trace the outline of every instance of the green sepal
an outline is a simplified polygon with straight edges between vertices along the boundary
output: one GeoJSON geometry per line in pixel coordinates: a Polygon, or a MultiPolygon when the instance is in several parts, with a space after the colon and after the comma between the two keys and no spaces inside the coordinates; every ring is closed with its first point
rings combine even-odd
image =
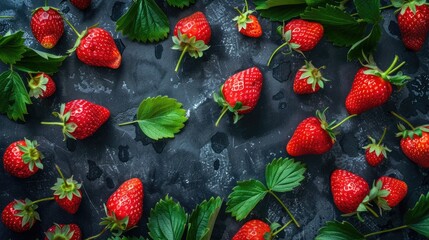
{"type": "Polygon", "coordinates": [[[71,114],[71,112],[65,112],[65,104],[61,104],[60,108],[60,112],[55,112],[51,113],[56,117],[59,118],[61,122],[60,123],[62,127],[62,131],[64,138],[64,142],[67,138],[76,139],[71,133],[73,133],[76,129],[78,127],[76,123],[72,122],[68,122],[70,118],[71,114]]]}
{"type": "Polygon", "coordinates": [[[397,67],[396,64],[398,60],[399,59],[397,55],[396,55],[391,65],[388,70],[384,71],[384,72],[377,67],[371,57],[371,63],[363,66],[370,68],[370,69],[364,71],[364,74],[368,75],[372,75],[380,77],[384,80],[396,86],[401,87],[402,87],[411,80],[411,77],[405,75],[400,71],[394,75],[389,75],[400,68],[405,62],[400,63],[397,67]]]}
{"type": "Polygon", "coordinates": [[[22,157],[23,162],[28,165],[29,170],[32,172],[34,171],[34,166],[35,166],[40,169],[43,169],[43,165],[41,161],[44,157],[44,155],[36,148],[40,145],[35,140],[31,141],[26,138],[24,138],[24,139],[26,146],[21,145],[17,144],[18,149],[23,153],[21,159],[22,157]]]}
{"type": "Polygon", "coordinates": [[[32,15],[36,14],[34,13],[36,12],[40,9],[43,9],[45,11],[49,11],[50,9],[54,10],[58,12],[60,12],[60,9],[52,7],[53,6],[41,6],[43,7],[39,7],[32,10],[32,15]]]}
{"type": "Polygon", "coordinates": [[[402,16],[408,8],[414,13],[412,14],[416,14],[416,8],[417,6],[421,6],[426,4],[426,0],[414,0],[410,1],[396,0],[391,0],[393,6],[398,8],[398,10],[402,16]]]}
{"type": "Polygon", "coordinates": [[[391,210],[391,208],[388,204],[385,198],[386,197],[391,193],[387,190],[383,189],[382,190],[383,184],[381,180],[378,181],[373,183],[373,186],[370,191],[370,200],[374,200],[374,201],[377,205],[379,207],[380,213],[384,210],[387,211],[391,210]]]}
{"type": "Polygon", "coordinates": [[[32,203],[31,199],[26,198],[23,203],[22,200],[15,200],[15,203],[13,207],[16,211],[15,216],[22,217],[22,218],[21,226],[24,227],[28,222],[30,229],[34,224],[38,219],[40,222],[40,217],[37,211],[35,210],[39,207],[37,205],[32,203]]]}
{"type": "Polygon", "coordinates": [[[81,42],[81,41],[83,38],[84,37],[88,34],[88,30],[91,28],[95,27],[99,24],[95,24],[97,25],[92,26],[88,28],[87,28],[81,32],[78,36],[78,38],[77,38],[73,47],[66,52],[70,55],[74,53],[79,46],[81,42]]]}
{"type": "Polygon", "coordinates": [[[41,97],[43,93],[46,89],[46,85],[48,82],[48,78],[43,75],[45,74],[41,74],[39,75],[34,77],[30,79],[28,85],[30,89],[29,92],[29,96],[32,97],[37,98],[41,97]]]}
{"type": "Polygon", "coordinates": [[[187,34],[182,34],[180,30],[178,30],[177,36],[172,36],[172,40],[174,44],[172,47],[173,50],[185,51],[189,52],[188,53],[191,57],[198,58],[203,56],[203,52],[210,48],[209,47],[209,46],[205,44],[203,40],[196,40],[195,36],[189,38],[187,34]]]}
{"type": "Polygon", "coordinates": [[[250,107],[248,106],[243,106],[243,104],[241,102],[237,101],[234,106],[231,106],[226,100],[223,94],[223,86],[225,85],[222,85],[218,93],[213,93],[213,99],[218,105],[224,109],[226,108],[227,109],[234,114],[233,119],[233,123],[235,124],[244,116],[240,114],[239,115],[239,111],[244,111],[250,109],[250,107]]]}
{"type": "Polygon", "coordinates": [[[71,226],[67,224],[62,227],[56,223],[54,225],[56,226],[54,232],[45,232],[46,237],[48,240],[65,239],[72,239],[73,235],[74,235],[74,231],[71,231],[70,227],[71,226]]]}
{"type": "Polygon", "coordinates": [[[390,149],[383,144],[378,144],[375,139],[370,136],[367,137],[370,139],[371,143],[363,147],[364,150],[369,149],[370,154],[371,153],[375,152],[376,156],[380,156],[380,154],[383,154],[384,157],[387,158],[387,152],[391,152],[391,149],[390,149]]]}
{"type": "Polygon", "coordinates": [[[71,178],[66,179],[67,185],[65,183],[63,179],[61,178],[57,178],[57,181],[52,188],[50,189],[54,191],[54,195],[58,196],[60,200],[61,199],[67,198],[70,202],[73,198],[73,196],[80,198],[82,197],[80,192],[79,189],[81,188],[81,184],[77,182],[77,181],[73,179],[73,176],[69,177],[71,178]]]}
{"type": "Polygon", "coordinates": [[[325,114],[328,109],[329,108],[325,108],[323,112],[321,112],[318,110],[316,110],[316,115],[319,120],[320,120],[322,129],[323,129],[328,133],[331,138],[333,143],[336,141],[336,135],[339,133],[335,131],[331,128],[335,125],[336,121],[332,121],[331,123],[328,123],[326,119],[326,114],[325,114]]]}
{"type": "Polygon", "coordinates": [[[299,71],[303,72],[301,76],[300,75],[300,79],[307,79],[307,83],[311,85],[314,92],[314,89],[315,91],[317,84],[320,88],[324,88],[324,82],[329,81],[330,81],[322,76],[320,69],[324,69],[326,67],[324,66],[323,66],[319,68],[314,67],[314,65],[309,61],[305,60],[305,64],[299,71]]]}
{"type": "Polygon", "coordinates": [[[104,209],[106,214],[106,217],[102,218],[102,220],[100,223],[101,226],[106,226],[106,228],[115,236],[119,236],[121,235],[125,232],[133,228],[127,229],[129,218],[127,215],[125,218],[119,220],[116,216],[114,212],[109,213],[107,209],[106,205],[104,205],[104,209]]]}
{"type": "Polygon", "coordinates": [[[406,129],[406,128],[403,124],[399,123],[398,126],[398,128],[400,132],[396,133],[397,138],[398,137],[414,139],[414,136],[422,137],[423,132],[429,132],[429,125],[425,125],[417,127],[413,129],[406,129]]]}

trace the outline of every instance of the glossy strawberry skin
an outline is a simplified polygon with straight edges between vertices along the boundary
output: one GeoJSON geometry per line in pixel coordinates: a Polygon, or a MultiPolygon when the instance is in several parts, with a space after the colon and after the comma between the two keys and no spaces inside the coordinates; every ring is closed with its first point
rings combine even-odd
{"type": "MultiPolygon", "coordinates": [[[[67,224],[70,228],[70,232],[73,232],[72,238],[68,239],[69,240],[81,240],[82,238],[82,234],[80,229],[78,225],[74,224],[67,224]]],[[[56,225],[52,225],[47,231],[47,233],[54,233],[57,227],[56,225]]],[[[60,224],[58,225],[62,228],[66,225],[64,224],[60,224]]],[[[45,237],[45,240],[49,240],[48,237],[45,237]]],[[[51,240],[55,240],[57,238],[55,238],[51,240]]]]}
{"type": "Polygon", "coordinates": [[[429,6],[426,5],[416,6],[416,13],[414,14],[408,6],[404,13],[399,13],[397,17],[399,27],[401,34],[402,40],[406,48],[415,51],[419,51],[422,47],[427,37],[429,30],[429,6]]]}
{"type": "Polygon", "coordinates": [[[289,155],[294,157],[299,156],[311,154],[321,154],[325,153],[331,149],[334,143],[333,139],[330,136],[324,129],[322,129],[320,120],[315,117],[310,117],[303,120],[297,127],[293,135],[287,145],[286,149],[289,155]]]}
{"type": "Polygon", "coordinates": [[[399,204],[405,197],[407,194],[408,188],[406,183],[398,179],[390,177],[385,176],[381,176],[377,181],[382,181],[382,190],[386,190],[390,192],[388,196],[383,198],[387,201],[388,206],[392,208],[399,204]]]}
{"type": "Polygon", "coordinates": [[[23,153],[18,147],[18,145],[25,146],[26,146],[26,142],[24,140],[20,140],[20,141],[13,142],[13,143],[9,145],[4,154],[3,159],[4,167],[5,171],[12,175],[16,177],[23,178],[27,178],[33,175],[38,172],[39,168],[36,166],[34,166],[33,171],[30,171],[28,164],[25,164],[22,158],[23,154],[23,153]]]}
{"type": "Polygon", "coordinates": [[[143,199],[144,195],[143,190],[143,185],[140,179],[136,178],[132,178],[124,182],[109,198],[106,205],[107,209],[108,215],[112,215],[113,211],[118,220],[123,219],[128,216],[129,217],[127,227],[129,229],[136,225],[139,221],[142,215],[143,207],[143,199]]]}
{"type": "Polygon", "coordinates": [[[370,68],[362,67],[364,68],[359,69],[354,79],[351,90],[346,99],[345,105],[347,110],[349,114],[360,114],[371,109],[382,105],[388,101],[391,95],[392,91],[392,85],[380,77],[373,75],[363,73],[370,68]]]}
{"type": "Polygon", "coordinates": [[[71,3],[76,7],[81,10],[85,10],[86,9],[90,6],[91,2],[91,0],[70,0],[71,3]]]}
{"type": "Polygon", "coordinates": [[[363,200],[369,193],[370,189],[368,183],[361,177],[357,175],[345,170],[341,170],[337,169],[332,173],[331,178],[331,191],[333,195],[334,202],[338,209],[342,212],[346,214],[355,212],[360,204],[363,200]]]}
{"type": "Polygon", "coordinates": [[[297,94],[310,94],[318,92],[320,90],[320,86],[316,84],[315,88],[313,91],[312,85],[307,83],[307,78],[300,79],[302,74],[305,73],[302,71],[298,71],[296,74],[293,85],[293,91],[297,94]]]}
{"type": "Polygon", "coordinates": [[[241,102],[243,107],[244,106],[250,107],[247,109],[238,111],[239,114],[245,114],[251,112],[256,106],[259,99],[262,87],[263,80],[263,76],[260,70],[256,66],[248,69],[241,71],[233,75],[225,81],[222,89],[222,93],[226,101],[231,107],[235,106],[236,102],[241,102]]]}
{"type": "Polygon", "coordinates": [[[203,12],[196,12],[195,13],[178,21],[174,29],[174,35],[178,37],[178,33],[179,29],[183,36],[185,34],[190,38],[191,38],[195,36],[196,40],[203,40],[206,45],[210,42],[211,36],[211,29],[209,23],[206,18],[203,12]]]}
{"type": "Polygon", "coordinates": [[[284,30],[286,32],[290,30],[291,32],[291,36],[290,43],[295,43],[301,46],[295,50],[306,51],[310,51],[316,46],[323,36],[324,32],[323,26],[316,22],[311,22],[300,19],[296,19],[291,21],[285,25],[284,30]]]}
{"type": "Polygon", "coordinates": [[[48,83],[46,85],[46,90],[42,92],[41,98],[47,98],[51,96],[55,93],[56,89],[56,85],[52,78],[48,75],[44,74],[48,79],[48,83]]]}
{"type": "Polygon", "coordinates": [[[47,9],[44,7],[37,9],[32,16],[31,21],[31,26],[32,32],[37,41],[45,48],[49,49],[54,47],[58,41],[61,37],[64,31],[64,22],[62,17],[56,9],[50,8],[47,9]]]}
{"type": "Polygon", "coordinates": [[[374,167],[379,165],[385,158],[383,154],[381,154],[377,156],[375,151],[371,152],[370,151],[369,149],[366,149],[365,154],[365,158],[369,165],[370,165],[374,167]]]}
{"type": "Polygon", "coordinates": [[[82,38],[80,43],[76,50],[76,53],[79,60],[86,64],[91,66],[106,67],[113,69],[118,69],[121,63],[122,57],[117,47],[113,38],[109,32],[101,28],[95,27],[97,28],[90,28],[85,36],[82,38]]]}
{"type": "Polygon", "coordinates": [[[18,213],[18,211],[14,209],[14,204],[15,206],[16,202],[17,201],[25,202],[23,201],[24,200],[15,200],[11,202],[3,209],[2,214],[2,221],[5,226],[9,229],[13,231],[18,233],[27,231],[31,228],[29,223],[28,223],[23,226],[22,227],[22,223],[23,217],[17,216],[14,215],[18,213]]]}
{"type": "MultiPolygon", "coordinates": [[[[67,212],[71,214],[75,214],[78,210],[82,200],[82,198],[77,196],[73,195],[71,200],[70,201],[67,197],[60,199],[59,195],[55,195],[54,193],[54,198],[57,204],[63,209],[67,212]]],[[[80,190],[78,190],[81,196],[82,196],[82,194],[80,190]]]]}
{"type": "Polygon", "coordinates": [[[264,236],[266,233],[270,233],[270,226],[264,222],[259,220],[250,220],[244,224],[234,236],[231,240],[265,240],[264,236]]]}
{"type": "Polygon", "coordinates": [[[65,113],[72,112],[68,122],[76,123],[77,127],[74,132],[70,134],[77,139],[84,139],[92,135],[107,121],[110,116],[110,111],[106,108],[100,105],[98,105],[82,99],[67,102],[65,106],[65,113]]]}
{"type": "Polygon", "coordinates": [[[244,35],[248,37],[254,38],[258,38],[262,36],[263,32],[262,28],[256,16],[252,15],[249,15],[248,18],[249,18],[253,21],[251,22],[246,24],[246,28],[242,28],[239,32],[244,35]]]}
{"type": "Polygon", "coordinates": [[[413,138],[408,137],[404,138],[401,139],[400,145],[402,150],[407,157],[412,161],[418,165],[424,168],[429,168],[429,133],[425,132],[422,132],[422,136],[420,137],[416,135],[413,136],[413,138]]]}

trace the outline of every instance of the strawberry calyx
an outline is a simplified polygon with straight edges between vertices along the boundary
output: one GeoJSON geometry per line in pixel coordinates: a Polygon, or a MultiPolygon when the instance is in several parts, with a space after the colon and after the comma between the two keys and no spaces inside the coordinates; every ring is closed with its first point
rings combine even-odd
{"type": "Polygon", "coordinates": [[[44,91],[46,91],[46,86],[48,82],[48,78],[44,75],[46,74],[39,74],[31,78],[28,84],[28,85],[30,89],[29,94],[30,97],[38,98],[42,96],[44,91]]]}
{"type": "Polygon", "coordinates": [[[300,79],[307,79],[307,84],[311,85],[313,91],[315,90],[317,85],[321,88],[324,88],[324,82],[329,81],[331,81],[323,77],[320,70],[327,68],[324,66],[317,68],[309,61],[305,60],[305,64],[299,71],[303,72],[301,76],[300,75],[300,79]]]}
{"type": "Polygon", "coordinates": [[[416,8],[417,6],[421,6],[426,4],[426,0],[391,0],[393,6],[397,8],[399,8],[394,12],[400,12],[401,15],[403,15],[408,8],[414,13],[412,14],[416,14],[416,8]]]}
{"type": "Polygon", "coordinates": [[[70,178],[65,179],[65,178],[57,164],[55,165],[58,172],[61,177],[62,178],[57,178],[57,181],[51,189],[52,190],[54,190],[54,195],[58,196],[60,200],[61,199],[67,198],[70,202],[72,200],[74,196],[81,198],[81,194],[79,190],[81,188],[81,184],[74,180],[72,175],[70,178]]]}
{"type": "Polygon", "coordinates": [[[249,16],[254,12],[253,10],[249,10],[247,0],[245,0],[245,6],[241,12],[237,7],[233,8],[239,13],[239,16],[238,16],[233,19],[232,20],[237,22],[237,26],[239,31],[243,30],[241,29],[246,29],[248,23],[252,23],[253,21],[249,16]]]}
{"type": "Polygon", "coordinates": [[[371,190],[369,196],[370,199],[375,201],[375,202],[379,208],[380,212],[381,215],[382,211],[383,210],[387,211],[391,210],[391,208],[388,204],[385,198],[390,195],[390,191],[386,190],[387,189],[382,189],[383,185],[383,181],[379,180],[375,183],[375,181],[371,190]]]}
{"type": "MultiPolygon", "coordinates": [[[[371,208],[372,206],[373,205],[369,202],[374,199],[373,195],[376,193],[371,194],[371,190],[370,192],[362,201],[358,206],[355,212],[344,214],[343,214],[340,216],[347,217],[348,217],[356,215],[359,221],[363,222],[364,221],[361,215],[361,213],[369,211],[371,213],[377,218],[380,216],[371,208]]],[[[370,189],[373,191],[376,191],[374,190],[370,189]]]]}
{"type": "Polygon", "coordinates": [[[370,136],[367,137],[370,139],[371,143],[363,147],[363,149],[368,149],[370,153],[371,153],[375,152],[376,156],[380,156],[381,153],[386,159],[387,157],[387,152],[391,152],[391,150],[385,146],[382,142],[386,134],[387,130],[386,128],[385,128],[382,136],[378,142],[376,142],[376,140],[370,136]]]}
{"type": "Polygon", "coordinates": [[[316,116],[319,120],[321,124],[321,128],[325,130],[329,135],[331,138],[333,143],[335,143],[336,139],[336,135],[340,134],[334,130],[348,120],[356,116],[356,114],[350,115],[338,123],[336,125],[336,120],[335,120],[330,123],[327,122],[326,118],[326,114],[325,114],[328,109],[329,108],[325,108],[323,112],[321,112],[318,110],[316,110],[316,116]]]}
{"type": "Polygon", "coordinates": [[[64,137],[64,142],[68,137],[72,139],[76,139],[72,134],[76,129],[78,127],[76,123],[70,122],[68,122],[70,118],[71,114],[71,112],[70,111],[65,113],[65,104],[61,104],[60,111],[61,112],[53,112],[52,114],[56,117],[57,117],[62,121],[60,122],[41,122],[41,124],[48,125],[54,125],[61,126],[64,137]]]}
{"type": "Polygon", "coordinates": [[[172,37],[172,40],[174,44],[171,49],[182,51],[181,55],[177,63],[175,70],[177,72],[178,70],[185,53],[188,53],[191,57],[196,58],[202,57],[203,56],[203,52],[210,48],[209,47],[209,46],[205,44],[203,40],[197,40],[195,36],[193,36],[189,38],[188,34],[182,34],[180,30],[178,30],[177,35],[172,37]]]}
{"type": "Polygon", "coordinates": [[[223,88],[223,84],[220,89],[219,93],[214,93],[213,96],[214,101],[220,106],[222,107],[222,110],[220,115],[215,124],[216,127],[227,111],[234,113],[233,122],[235,125],[240,119],[244,116],[239,114],[239,111],[244,111],[249,109],[251,107],[247,106],[243,106],[243,105],[240,101],[236,101],[234,106],[231,106],[226,100],[223,94],[223,88]]]}
{"type": "Polygon", "coordinates": [[[396,134],[397,137],[408,138],[413,139],[414,137],[415,136],[422,137],[424,131],[425,132],[429,132],[429,125],[424,125],[416,127],[415,127],[406,119],[402,116],[392,111],[391,110],[391,114],[395,116],[397,118],[402,121],[412,129],[407,129],[403,124],[399,123],[398,126],[399,131],[401,131],[396,134]]]}
{"type": "Polygon", "coordinates": [[[88,33],[89,29],[94,28],[96,28],[98,25],[98,23],[95,24],[89,27],[88,27],[80,33],[77,30],[66,18],[63,18],[67,24],[71,27],[74,32],[78,37],[75,42],[74,46],[66,52],[70,55],[74,53],[79,46],[81,42],[81,41],[88,33]]]}
{"type": "Polygon", "coordinates": [[[23,153],[21,157],[24,163],[28,165],[29,170],[32,172],[34,171],[34,166],[35,166],[40,169],[43,169],[43,165],[40,161],[44,158],[43,154],[36,148],[40,145],[36,141],[32,141],[25,138],[24,139],[26,146],[21,145],[17,144],[18,149],[23,153]]]}
{"type": "Polygon", "coordinates": [[[292,32],[293,31],[289,30],[285,32],[284,30],[284,26],[279,26],[277,29],[278,33],[280,28],[282,38],[285,42],[275,49],[271,55],[268,61],[267,66],[269,66],[272,60],[277,53],[278,52],[283,48],[287,46],[289,47],[289,51],[286,52],[285,55],[289,55],[293,53],[293,51],[295,51],[301,54],[301,55],[305,57],[304,53],[300,50],[298,49],[301,47],[300,44],[290,42],[292,37],[292,32]]]}
{"type": "Polygon", "coordinates": [[[374,64],[373,63],[365,65],[364,66],[369,68],[370,69],[364,71],[364,73],[368,75],[372,75],[380,77],[384,80],[389,82],[394,85],[400,87],[404,86],[407,82],[411,80],[410,76],[405,75],[400,71],[395,75],[390,75],[398,70],[407,63],[404,61],[397,65],[399,58],[396,54],[393,61],[387,70],[383,72],[374,64]]]}
{"type": "Polygon", "coordinates": [[[105,225],[105,229],[108,229],[114,236],[118,236],[122,235],[122,233],[131,229],[135,227],[129,228],[127,228],[129,218],[127,215],[126,217],[122,219],[118,219],[113,211],[109,213],[107,209],[106,205],[104,205],[105,213],[106,213],[106,217],[102,218],[100,225],[105,225]]]}
{"type": "Polygon", "coordinates": [[[39,9],[43,9],[45,12],[50,10],[50,9],[54,10],[59,13],[60,11],[60,9],[49,6],[41,6],[43,7],[39,7],[32,10],[32,15],[34,15],[39,9]]]}
{"type": "Polygon", "coordinates": [[[26,198],[25,200],[15,200],[15,204],[13,206],[14,210],[16,211],[15,216],[21,217],[22,219],[21,226],[23,227],[27,224],[29,224],[29,228],[31,228],[37,220],[40,221],[40,217],[37,211],[36,210],[39,206],[33,202],[29,199],[26,198]]]}
{"type": "Polygon", "coordinates": [[[74,235],[74,231],[71,231],[70,225],[67,224],[62,226],[62,228],[59,224],[55,223],[54,222],[55,228],[56,229],[52,232],[45,232],[46,238],[49,240],[68,240],[72,239],[73,235],[74,235]]]}

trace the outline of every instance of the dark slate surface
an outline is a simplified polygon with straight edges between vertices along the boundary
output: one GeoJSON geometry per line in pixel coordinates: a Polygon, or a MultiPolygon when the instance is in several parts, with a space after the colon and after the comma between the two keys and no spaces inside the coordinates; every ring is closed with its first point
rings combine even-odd
{"type": "MultiPolygon", "coordinates": [[[[0,208],[15,198],[37,199],[51,195],[50,188],[57,176],[53,164],[58,163],[67,175],[73,175],[83,183],[83,201],[77,215],[68,215],[53,203],[40,204],[41,221],[27,234],[13,234],[0,223],[0,239],[35,239],[54,222],[63,223],[75,222],[81,226],[84,236],[90,236],[101,230],[98,223],[103,214],[102,206],[112,192],[124,181],[132,177],[139,177],[145,185],[144,216],[137,229],[129,233],[146,235],[146,225],[149,211],[159,199],[168,194],[190,211],[198,202],[217,194],[225,199],[237,180],[253,178],[262,179],[265,165],[275,157],[286,157],[285,145],[299,122],[303,119],[314,114],[315,110],[330,107],[328,119],[340,119],[347,115],[344,105],[344,100],[351,86],[354,74],[359,67],[358,62],[345,62],[347,50],[334,47],[324,39],[308,57],[317,66],[326,65],[325,76],[332,80],[323,91],[315,95],[302,97],[293,94],[291,79],[304,60],[298,54],[287,58],[280,54],[276,57],[271,68],[264,66],[270,54],[281,42],[274,30],[277,25],[261,19],[265,33],[261,39],[248,39],[238,34],[231,20],[236,14],[232,7],[242,4],[237,0],[198,0],[196,5],[182,11],[168,7],[163,1],[159,1],[167,12],[172,28],[177,20],[198,10],[205,12],[212,27],[213,35],[210,49],[202,59],[196,60],[186,57],[182,69],[178,74],[172,70],[180,52],[170,50],[172,43],[170,39],[157,44],[141,44],[130,41],[114,31],[114,20],[118,19],[130,1],[108,1],[94,0],[90,10],[82,13],[65,1],[50,1],[65,12],[66,17],[81,30],[96,23],[111,32],[123,51],[123,62],[119,70],[89,67],[81,63],[74,55],[66,60],[60,72],[54,76],[58,89],[55,97],[42,101],[34,101],[25,124],[13,122],[0,115],[0,154],[12,142],[25,137],[38,140],[45,155],[45,170],[26,180],[17,179],[5,173],[0,165],[0,208]],[[217,129],[213,126],[220,110],[210,97],[229,75],[252,66],[260,66],[265,78],[261,99],[255,111],[235,125],[227,117],[217,129]],[[118,128],[117,124],[133,118],[139,103],[143,98],[167,94],[183,103],[189,116],[186,126],[175,139],[152,142],[132,126],[118,128]],[[108,107],[112,115],[108,122],[91,138],[78,142],[63,142],[60,130],[39,125],[41,120],[52,120],[50,113],[58,108],[60,103],[79,98],[83,98],[108,107]]],[[[387,112],[394,109],[409,118],[416,125],[429,122],[428,80],[429,52],[428,41],[418,54],[405,51],[398,36],[399,31],[392,11],[383,12],[383,38],[375,56],[381,68],[387,67],[395,54],[409,63],[402,69],[414,79],[406,88],[395,92],[387,105],[368,112],[343,125],[337,143],[330,152],[321,156],[311,156],[297,158],[307,164],[306,181],[293,192],[281,195],[282,200],[287,204],[303,227],[289,227],[280,235],[280,239],[313,239],[320,227],[328,220],[343,219],[333,204],[328,177],[335,168],[342,168],[355,172],[371,182],[382,175],[395,176],[406,181],[409,186],[409,194],[398,207],[377,220],[366,215],[366,224],[360,224],[351,219],[364,233],[400,225],[403,212],[415,203],[419,195],[429,191],[428,170],[421,169],[406,159],[399,147],[399,139],[394,137],[397,121],[387,112]],[[379,138],[383,127],[389,127],[385,143],[393,150],[388,161],[374,169],[365,163],[361,147],[367,144],[367,134],[379,138]]],[[[0,2],[0,15],[15,15],[15,20],[0,20],[0,34],[21,29],[25,31],[27,45],[40,49],[29,28],[29,16],[32,8],[42,5],[44,1],[9,0],[0,2]]],[[[249,218],[259,218],[286,223],[289,219],[273,199],[267,198],[249,218]]],[[[230,240],[241,224],[224,213],[222,209],[212,239],[230,240]]],[[[67,26],[65,33],[53,53],[63,53],[72,46],[75,35],[67,26]]],[[[411,230],[382,235],[379,239],[422,239],[411,230]]]]}

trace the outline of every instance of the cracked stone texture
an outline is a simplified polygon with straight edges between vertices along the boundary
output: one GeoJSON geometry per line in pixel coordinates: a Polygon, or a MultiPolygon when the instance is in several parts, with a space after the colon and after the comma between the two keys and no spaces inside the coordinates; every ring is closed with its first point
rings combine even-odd
{"type": "MultiPolygon", "coordinates": [[[[171,50],[171,38],[156,44],[143,44],[131,41],[115,31],[115,22],[130,5],[131,0],[111,1],[94,0],[90,9],[83,13],[64,0],[60,2],[52,1],[79,30],[96,23],[111,32],[123,54],[123,62],[118,70],[91,67],[83,64],[73,55],[65,61],[60,72],[53,76],[57,84],[56,95],[46,100],[34,100],[24,123],[15,123],[0,115],[0,155],[11,142],[25,137],[38,140],[45,155],[45,169],[29,179],[17,179],[5,173],[2,164],[0,168],[0,208],[14,199],[26,198],[36,199],[48,196],[53,192],[49,189],[57,177],[53,163],[59,164],[65,174],[83,182],[83,200],[79,211],[74,215],[67,214],[52,202],[38,205],[43,222],[36,224],[29,233],[15,235],[0,224],[0,239],[28,239],[43,238],[43,231],[54,223],[76,223],[81,226],[85,238],[100,232],[99,219],[104,216],[103,206],[110,194],[123,182],[132,177],[139,177],[145,185],[144,214],[138,228],[129,231],[131,235],[147,235],[146,224],[150,210],[158,200],[168,194],[181,203],[189,212],[197,203],[214,195],[220,195],[225,201],[236,181],[252,178],[263,180],[265,165],[275,157],[286,157],[285,145],[299,122],[319,109],[329,107],[328,120],[344,118],[347,114],[343,105],[359,63],[346,61],[347,49],[336,48],[324,39],[307,56],[317,66],[326,65],[325,76],[331,80],[321,92],[310,96],[296,96],[292,90],[292,78],[303,63],[301,55],[284,56],[277,54],[270,68],[265,66],[270,54],[282,41],[274,32],[278,24],[260,19],[265,34],[259,39],[249,39],[238,34],[231,19],[237,14],[233,7],[243,5],[241,0],[198,0],[196,4],[183,10],[171,8],[163,1],[158,1],[169,16],[171,27],[180,19],[198,10],[205,12],[213,31],[211,46],[203,58],[197,60],[186,57],[178,74],[173,71],[179,52],[171,50]],[[224,119],[217,129],[214,125],[220,110],[210,97],[230,75],[252,66],[259,66],[265,78],[260,101],[255,110],[233,126],[231,116],[224,119]],[[189,116],[186,126],[176,138],[154,142],[146,137],[134,126],[118,127],[118,123],[133,120],[137,108],[142,99],[158,95],[167,95],[181,101],[189,116]],[[108,107],[112,116],[93,137],[77,142],[63,142],[60,129],[40,125],[41,120],[52,120],[51,112],[58,109],[60,103],[79,98],[83,98],[108,107]]],[[[383,12],[383,35],[375,56],[381,68],[386,68],[396,53],[409,63],[402,70],[415,79],[400,91],[395,91],[387,104],[359,116],[342,126],[338,141],[330,152],[320,156],[299,157],[308,167],[305,181],[295,191],[280,195],[301,224],[301,228],[289,227],[279,235],[279,239],[314,239],[318,229],[329,219],[343,220],[333,203],[329,183],[330,173],[337,168],[347,169],[362,176],[370,183],[382,175],[396,176],[409,184],[409,193],[401,204],[379,219],[365,215],[366,222],[362,224],[349,218],[364,233],[400,225],[403,213],[415,203],[419,195],[429,191],[429,171],[416,166],[406,158],[399,148],[399,139],[394,136],[397,122],[387,111],[398,111],[417,125],[429,122],[429,105],[428,40],[420,53],[406,52],[400,40],[396,20],[391,9],[383,12]],[[389,128],[385,143],[393,150],[388,160],[374,169],[365,163],[362,147],[368,143],[367,135],[379,138],[384,127],[389,128]]],[[[0,15],[15,15],[14,20],[0,20],[0,34],[21,29],[25,32],[26,44],[37,49],[42,49],[32,35],[29,25],[31,9],[43,5],[43,1],[9,0],[0,2],[0,15]]],[[[285,223],[290,219],[272,198],[267,197],[247,219],[258,218],[285,223]]],[[[217,221],[212,239],[229,240],[243,223],[237,222],[225,213],[225,204],[217,221]]],[[[60,54],[71,48],[76,37],[69,27],[65,26],[65,32],[57,46],[48,52],[60,54]]],[[[424,239],[412,230],[381,235],[379,239],[424,239]]],[[[0,71],[7,67],[0,64],[0,71]]]]}

